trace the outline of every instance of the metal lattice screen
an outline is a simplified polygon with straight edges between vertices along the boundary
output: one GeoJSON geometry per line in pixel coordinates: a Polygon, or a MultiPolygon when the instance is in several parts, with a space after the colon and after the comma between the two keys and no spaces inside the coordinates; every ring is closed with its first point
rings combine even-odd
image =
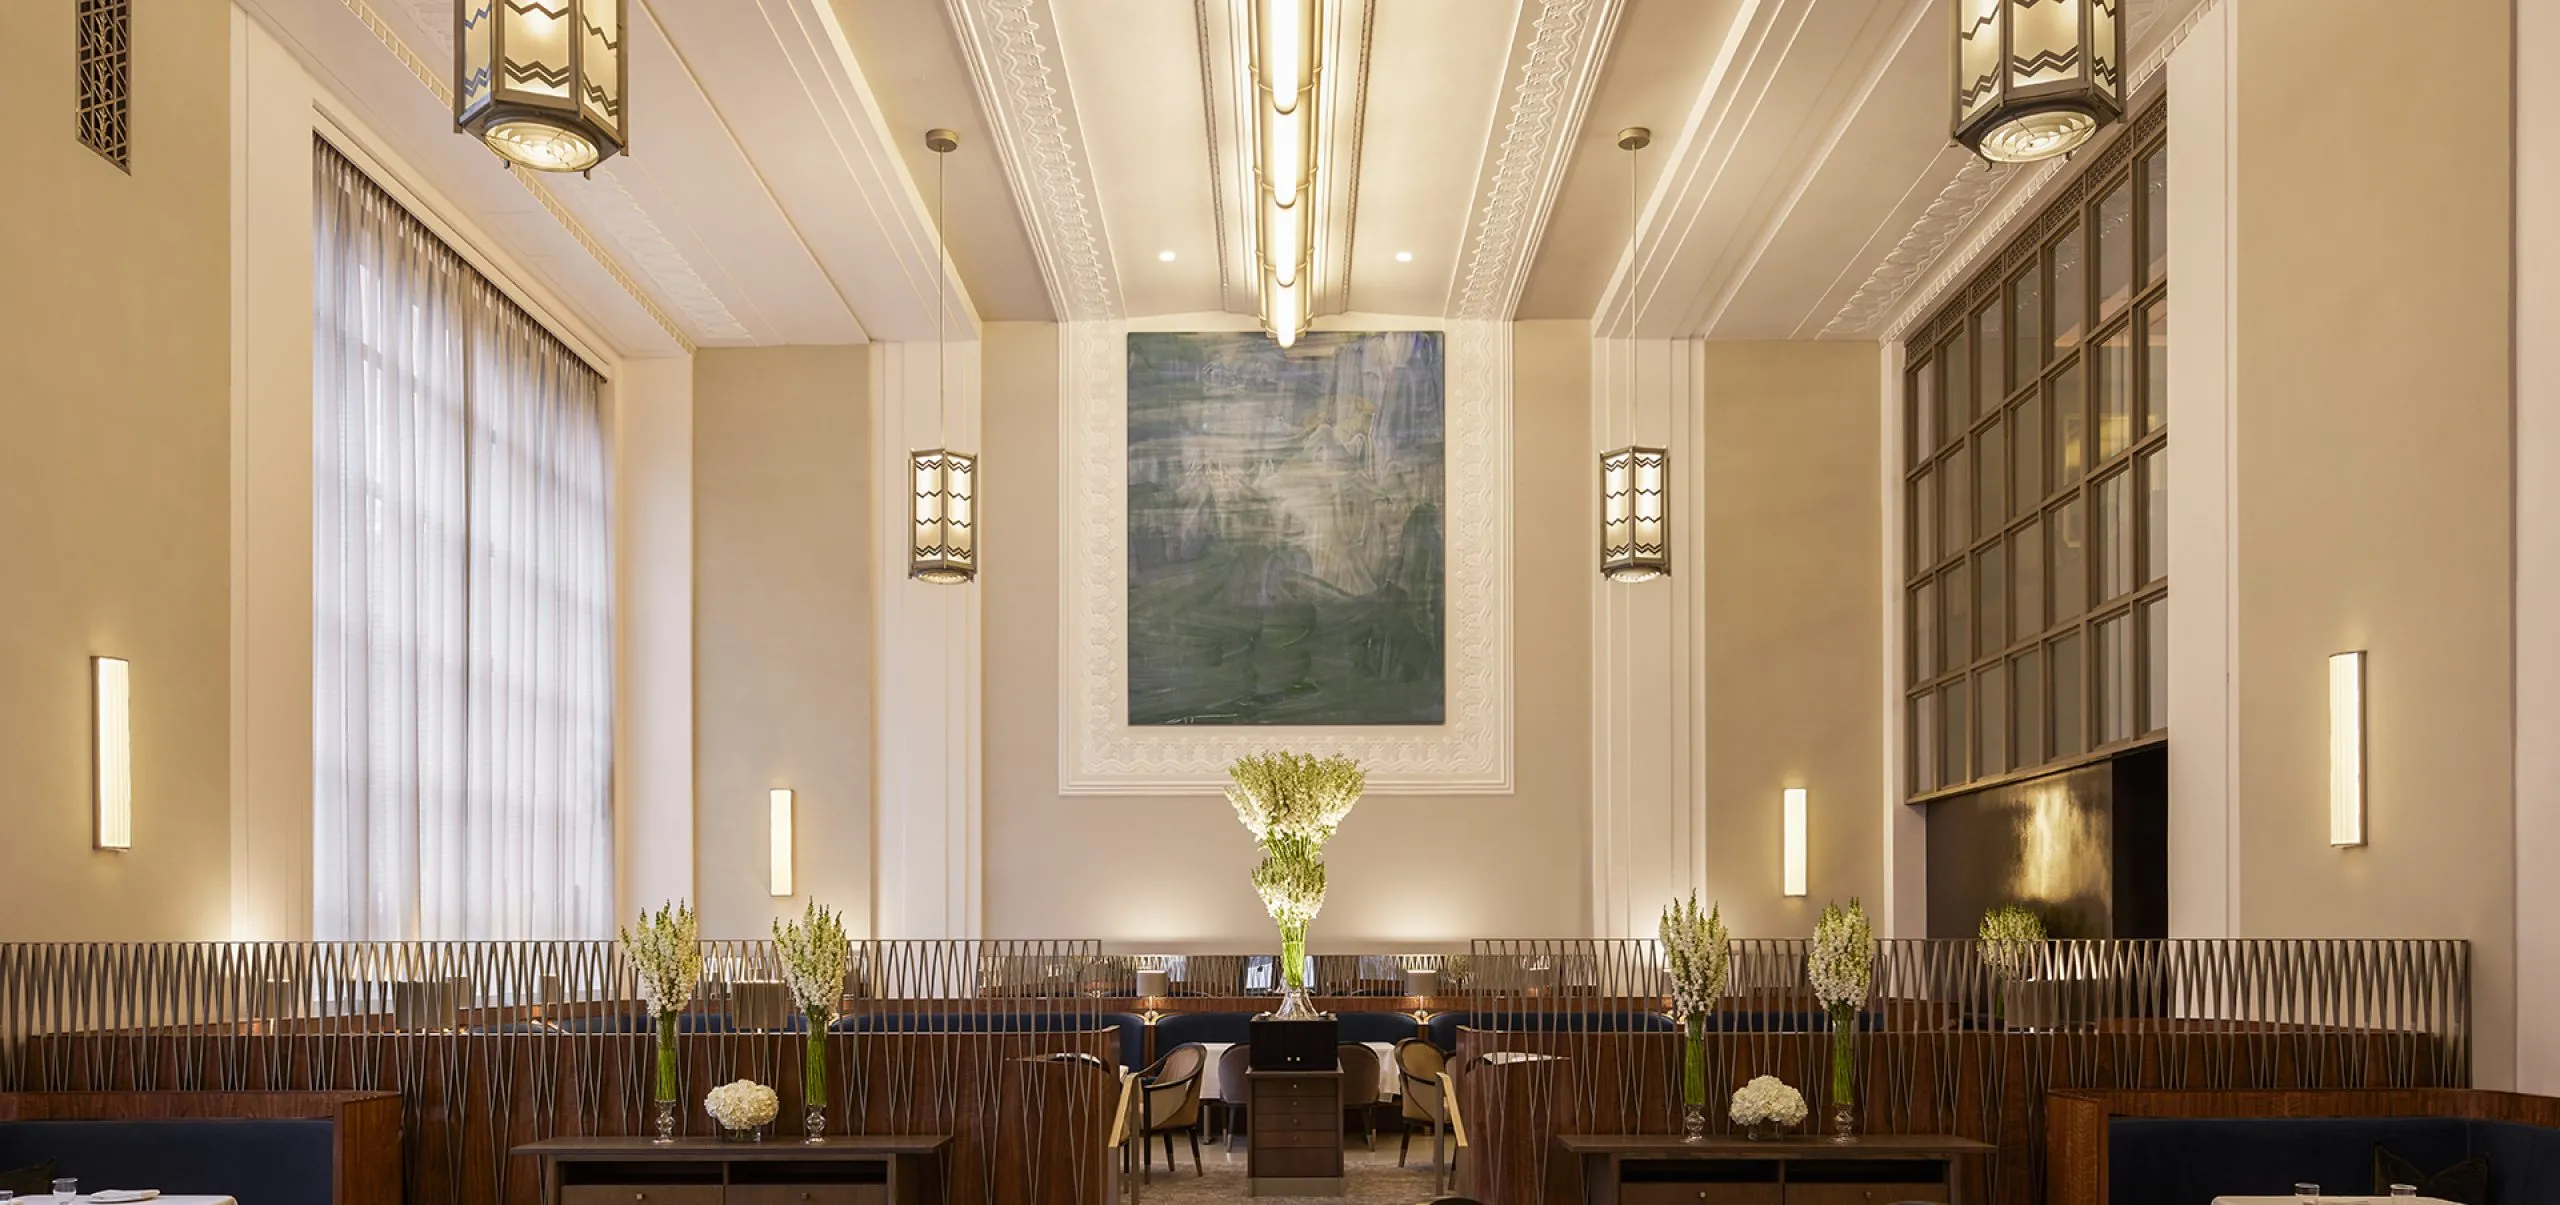
{"type": "Polygon", "coordinates": [[[76,17],[78,101],[77,108],[80,141],[120,169],[130,172],[129,140],[130,62],[130,0],[78,0],[76,17]]]}

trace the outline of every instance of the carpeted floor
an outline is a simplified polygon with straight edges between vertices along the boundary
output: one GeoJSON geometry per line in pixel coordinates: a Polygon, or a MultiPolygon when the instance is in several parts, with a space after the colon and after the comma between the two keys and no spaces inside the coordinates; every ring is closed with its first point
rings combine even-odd
{"type": "Polygon", "coordinates": [[[1416,1205],[1436,1197],[1427,1135],[1417,1135],[1406,1168],[1397,1167],[1396,1134],[1383,1132],[1373,1153],[1355,1136],[1346,1148],[1346,1194],[1341,1197],[1248,1197],[1246,1179],[1246,1156],[1242,1146],[1230,1153],[1222,1143],[1202,1142],[1201,1157],[1202,1174],[1194,1176],[1188,1147],[1177,1139],[1178,1171],[1169,1176],[1163,1168],[1161,1143],[1156,1147],[1154,1171],[1139,1192],[1142,1205],[1202,1205],[1206,1203],[1250,1200],[1277,1205],[1321,1205],[1345,1202],[1416,1205]]]}

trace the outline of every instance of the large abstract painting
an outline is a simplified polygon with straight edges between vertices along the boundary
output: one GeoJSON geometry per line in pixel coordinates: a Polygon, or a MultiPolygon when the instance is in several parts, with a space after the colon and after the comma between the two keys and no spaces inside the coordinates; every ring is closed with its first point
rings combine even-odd
{"type": "Polygon", "coordinates": [[[1445,419],[1443,341],[1438,332],[1310,333],[1285,350],[1260,333],[1130,334],[1127,361],[1127,723],[1141,725],[1399,725],[1443,723],[1445,707],[1445,419]]]}

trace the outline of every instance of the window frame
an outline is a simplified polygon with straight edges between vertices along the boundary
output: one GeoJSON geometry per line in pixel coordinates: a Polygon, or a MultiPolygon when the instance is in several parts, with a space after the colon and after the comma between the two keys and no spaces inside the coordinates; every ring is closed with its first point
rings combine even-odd
{"type": "Polygon", "coordinates": [[[2046,206],[1905,337],[1902,394],[1903,577],[1899,607],[1904,752],[1899,777],[1906,802],[1917,803],[2056,772],[2166,741],[2168,729],[2146,727],[2155,711],[2147,608],[2161,604],[2170,586],[2165,566],[2151,566],[2151,492],[2141,470],[2164,465],[2169,423],[2148,424],[2150,318],[2168,302],[2167,270],[2152,272],[2145,168],[2166,150],[2166,99],[2156,99],[2125,125],[2046,206]],[[2100,208],[2119,185],[2128,191],[2122,220],[2127,294],[2121,306],[2103,314],[2100,208]],[[2101,458],[2099,350],[2120,333],[2124,338],[2124,444],[2101,458]],[[2102,625],[2123,620],[2126,682],[2119,697],[2132,734],[2103,741],[2102,625]],[[2131,589],[2105,596],[2108,548],[2099,533],[2101,490],[2122,479],[2131,589]],[[2054,253],[2058,243],[2077,234],[2080,319],[2072,346],[2055,347],[2054,253]],[[2059,614],[2054,580],[2057,527],[2076,502],[2080,607],[2059,614]],[[1985,767],[1980,677],[2000,676],[2002,767],[1985,767]],[[1999,550],[2003,644],[1983,648],[1985,553],[1999,550]],[[2035,595],[2043,622],[2031,628],[2020,618],[2017,540],[2037,540],[2035,595]],[[1965,532],[1946,531],[1942,495],[1951,464],[1972,475],[1965,532]],[[1959,578],[1975,583],[1960,640],[1949,630],[1944,583],[1959,578]],[[2077,649],[2077,697],[2069,708],[2056,707],[2057,647],[2077,649]],[[2022,656],[2033,654],[2037,724],[2023,726],[2017,677],[2022,656]],[[2034,289],[2035,348],[2019,348],[2020,286],[2034,289]],[[2027,349],[2037,367],[2031,379],[2006,380],[1996,398],[1982,392],[1986,380],[2013,375],[2027,349]],[[2065,461],[2065,418],[2077,408],[2077,469],[2065,461]],[[2001,493],[1998,527],[1984,529],[1985,485],[2001,493]],[[2030,465],[2039,498],[2017,498],[2022,467],[2030,465]],[[2033,447],[2022,447],[2016,418],[2033,411],[2033,447]],[[1986,348],[1980,318],[1987,313],[2000,321],[1996,344],[1986,348]],[[2021,751],[2019,737],[2031,732],[2041,737],[2033,755],[2021,751]],[[1983,465],[1986,437],[2004,464],[1983,465]],[[1923,623],[1917,607],[1925,597],[1938,612],[1923,623]],[[2057,732],[2055,721],[2075,715],[2077,731],[2057,732]],[[1948,715],[1949,704],[1972,707],[1971,715],[1948,715]],[[1962,370],[1963,381],[1944,380],[1946,367],[1962,370]],[[2057,396],[2064,381],[2074,381],[2072,398],[2057,396]],[[1935,446],[1920,447],[1923,432],[1934,432],[1935,446]]]}

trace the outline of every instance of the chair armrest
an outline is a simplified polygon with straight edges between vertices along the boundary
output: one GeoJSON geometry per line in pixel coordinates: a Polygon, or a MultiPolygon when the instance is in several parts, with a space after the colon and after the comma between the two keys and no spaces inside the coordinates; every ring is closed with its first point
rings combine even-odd
{"type": "Polygon", "coordinates": [[[1437,1077],[1446,1118],[1457,1147],[1462,1150],[1468,1148],[1468,1140],[1452,1077],[1445,1069],[1437,1077]]]}
{"type": "Polygon", "coordinates": [[[1131,1139],[1131,1121],[1135,1113],[1139,1081],[1135,1072],[1121,1071],[1115,1118],[1106,1149],[1115,1149],[1125,1146],[1131,1139]]]}

